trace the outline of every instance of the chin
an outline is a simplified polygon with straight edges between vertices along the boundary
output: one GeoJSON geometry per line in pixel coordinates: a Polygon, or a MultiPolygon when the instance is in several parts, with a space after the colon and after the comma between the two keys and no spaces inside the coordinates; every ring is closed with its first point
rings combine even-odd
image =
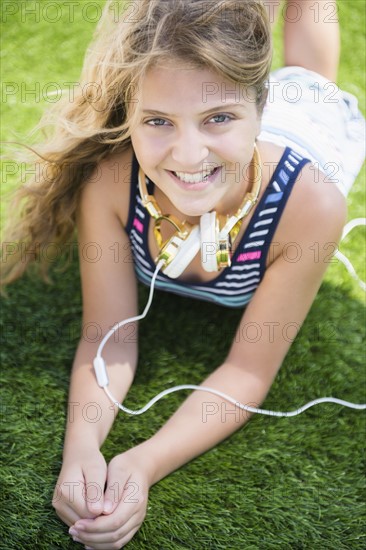
{"type": "Polygon", "coordinates": [[[199,218],[203,215],[208,212],[212,209],[202,208],[195,208],[191,206],[187,206],[187,208],[181,208],[177,207],[179,211],[182,215],[187,217],[190,218],[199,218]]]}

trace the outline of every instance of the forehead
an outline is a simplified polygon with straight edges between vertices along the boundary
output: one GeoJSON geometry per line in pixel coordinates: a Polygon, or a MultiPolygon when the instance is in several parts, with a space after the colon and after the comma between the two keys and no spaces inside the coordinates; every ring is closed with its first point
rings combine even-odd
{"type": "Polygon", "coordinates": [[[140,83],[139,108],[143,110],[157,110],[167,112],[174,112],[178,109],[184,109],[189,107],[193,110],[203,110],[208,109],[212,106],[217,106],[234,103],[243,104],[249,103],[254,106],[255,95],[253,90],[248,90],[242,83],[230,81],[209,68],[199,68],[186,65],[173,66],[171,63],[150,68],[140,83]]]}

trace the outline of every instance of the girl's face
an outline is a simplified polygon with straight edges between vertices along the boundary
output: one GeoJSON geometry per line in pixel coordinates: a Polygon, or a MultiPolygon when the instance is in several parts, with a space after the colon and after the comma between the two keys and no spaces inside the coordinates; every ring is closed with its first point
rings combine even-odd
{"type": "Polygon", "coordinates": [[[251,186],[249,165],[253,156],[255,139],[260,130],[260,119],[256,107],[254,93],[224,79],[208,69],[194,69],[182,66],[169,66],[151,68],[143,81],[138,104],[138,123],[134,128],[131,135],[132,144],[139,163],[145,173],[181,213],[188,217],[196,217],[213,210],[223,214],[235,212],[239,207],[245,192],[251,186]]]}

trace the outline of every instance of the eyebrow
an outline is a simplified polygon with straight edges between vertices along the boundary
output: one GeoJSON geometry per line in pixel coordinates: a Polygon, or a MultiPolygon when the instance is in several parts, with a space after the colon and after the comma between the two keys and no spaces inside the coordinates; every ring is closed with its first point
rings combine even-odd
{"type": "MultiPolygon", "coordinates": [[[[246,110],[248,108],[244,104],[236,103],[230,103],[224,104],[220,104],[198,114],[201,115],[207,115],[213,112],[220,111],[224,111],[234,109],[246,110]]],[[[153,109],[145,109],[141,112],[145,114],[150,114],[174,118],[176,115],[168,113],[153,109]]]]}

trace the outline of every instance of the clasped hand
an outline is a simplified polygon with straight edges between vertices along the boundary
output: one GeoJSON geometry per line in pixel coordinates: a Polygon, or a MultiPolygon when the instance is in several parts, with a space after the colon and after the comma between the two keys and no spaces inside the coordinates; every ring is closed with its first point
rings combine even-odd
{"type": "Polygon", "coordinates": [[[143,522],[146,514],[149,485],[149,479],[141,458],[136,456],[132,449],[113,458],[108,467],[102,454],[95,449],[83,449],[83,454],[74,458],[70,457],[65,460],[54,492],[53,505],[58,515],[70,528],[69,532],[75,541],[84,544],[86,548],[91,548],[97,550],[112,550],[121,548],[130,541],[143,522]]]}

